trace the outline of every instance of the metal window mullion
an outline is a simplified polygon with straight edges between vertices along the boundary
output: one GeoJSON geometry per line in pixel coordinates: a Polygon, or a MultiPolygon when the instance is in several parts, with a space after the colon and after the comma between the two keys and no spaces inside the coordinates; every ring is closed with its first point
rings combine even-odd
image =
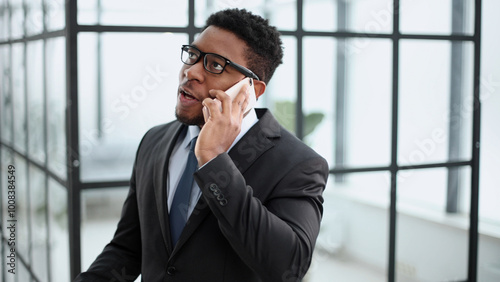
{"type": "MultiPolygon", "coordinates": [[[[6,259],[4,255],[5,254],[6,246],[5,248],[6,242],[3,241],[7,239],[4,236],[4,227],[3,223],[0,223],[0,253],[1,257],[0,261],[2,264],[2,266],[6,265],[6,259]]],[[[6,267],[1,267],[0,277],[2,278],[2,281],[6,281],[6,267]]],[[[0,201],[0,218],[4,219],[3,214],[3,201],[0,201]]],[[[1,161],[3,156],[2,151],[3,143],[0,143],[0,159],[1,161]]],[[[7,193],[3,191],[2,187],[5,187],[2,185],[0,185],[0,192],[2,195],[6,195],[7,193]]],[[[2,176],[2,173],[0,173],[0,183],[4,183],[4,180],[2,176]]],[[[1,125],[0,127],[0,133],[1,131],[1,125]]],[[[0,139],[1,137],[1,132],[0,134],[0,139]]],[[[0,118],[0,122],[1,124],[1,120],[0,118]]]]}
{"type": "MultiPolygon", "coordinates": [[[[459,159],[461,147],[462,125],[461,117],[463,88],[462,84],[463,78],[463,42],[459,41],[451,41],[451,52],[450,83],[449,116],[449,126],[448,157],[449,161],[455,161],[459,159]]],[[[446,212],[451,213],[456,213],[459,211],[460,179],[460,168],[449,168],[447,178],[446,212]]],[[[464,0],[456,0],[452,2],[452,34],[462,34],[464,31],[465,5],[464,0]]]]}
{"type": "MultiPolygon", "coordinates": [[[[42,48],[42,69],[43,67],[42,78],[43,88],[42,92],[43,100],[42,104],[43,130],[43,141],[44,161],[43,166],[48,172],[48,164],[49,160],[48,153],[48,101],[47,74],[48,70],[47,63],[47,39],[44,37],[42,48]]],[[[47,271],[48,281],[52,281],[52,275],[51,244],[51,227],[50,214],[49,195],[50,197],[49,188],[49,174],[45,174],[44,191],[46,197],[45,210],[46,224],[47,228],[46,233],[46,249],[47,271]]],[[[47,0],[42,0],[42,33],[46,34],[48,25],[47,18],[47,0]]]]}
{"type": "MultiPolygon", "coordinates": [[[[340,168],[344,167],[345,163],[346,126],[347,122],[346,107],[346,100],[347,96],[346,92],[347,62],[346,54],[347,42],[348,38],[343,37],[337,38],[336,65],[336,73],[334,78],[336,82],[335,103],[335,125],[334,134],[335,146],[334,164],[336,168],[340,168]]],[[[343,31],[347,30],[347,23],[348,3],[345,1],[339,1],[337,8],[337,29],[343,31]]],[[[335,175],[335,183],[344,183],[344,175],[339,173],[335,175]]]]}
{"type": "MultiPolygon", "coordinates": [[[[47,83],[47,39],[43,37],[42,52],[42,81],[43,85],[42,90],[42,109],[43,145],[44,157],[43,166],[48,172],[48,109],[47,111],[48,101],[47,94],[48,96],[47,83]]],[[[47,272],[47,277],[48,281],[52,281],[52,267],[51,254],[51,224],[50,220],[49,189],[49,180],[50,174],[44,173],[45,176],[44,181],[44,194],[46,195],[45,212],[45,217],[47,229],[46,232],[46,250],[47,272]]],[[[47,34],[47,0],[42,0],[42,34],[47,34]]]]}
{"type": "Polygon", "coordinates": [[[51,31],[45,32],[38,34],[27,36],[21,38],[13,39],[8,39],[10,40],[0,42],[0,45],[4,45],[11,44],[20,43],[39,40],[41,39],[45,39],[64,36],[65,34],[65,30],[54,30],[56,31],[51,31]]]}
{"type": "Polygon", "coordinates": [[[188,5],[188,27],[187,29],[188,33],[188,37],[189,43],[193,42],[197,31],[196,32],[195,21],[195,0],[189,0],[188,5]]]}
{"type": "Polygon", "coordinates": [[[470,217],[469,238],[468,263],[468,281],[473,282],[477,281],[478,240],[479,203],[480,147],[481,112],[480,89],[481,52],[481,29],[482,7],[482,0],[477,0],[475,1],[474,48],[474,91],[473,95],[474,99],[473,110],[473,127],[472,150],[471,183],[470,217]]]}
{"type": "MultiPolygon", "coordinates": [[[[398,171],[405,170],[430,169],[428,168],[445,168],[458,167],[471,166],[472,162],[470,161],[458,161],[456,162],[432,163],[421,164],[417,165],[405,165],[397,167],[398,171]]],[[[364,167],[338,168],[330,169],[330,174],[342,174],[353,173],[368,172],[387,171],[391,171],[392,166],[372,166],[370,167],[364,167]]]]}
{"type": "MultiPolygon", "coordinates": [[[[3,223],[0,223],[0,253],[1,257],[0,261],[2,264],[2,266],[6,265],[6,260],[4,255],[6,247],[5,249],[6,242],[3,241],[7,239],[4,236],[4,227],[3,223]]],[[[1,269],[0,276],[2,279],[2,281],[6,281],[6,267],[2,267],[1,269]]],[[[3,201],[0,201],[0,218],[4,219],[3,214],[3,201]]],[[[3,155],[2,152],[3,145],[0,141],[0,160],[2,160],[3,155]]],[[[0,185],[0,191],[1,195],[6,195],[7,193],[3,191],[2,187],[5,187],[2,185],[0,185]]],[[[4,180],[2,176],[2,173],[0,173],[0,183],[4,183],[4,180]]],[[[1,141],[1,118],[0,120],[0,139],[1,141]]]]}
{"type": "Polygon", "coordinates": [[[296,37],[297,43],[296,61],[297,65],[296,74],[296,87],[297,91],[296,104],[295,110],[296,110],[295,116],[296,122],[295,130],[295,134],[299,139],[303,140],[304,136],[304,124],[303,103],[303,85],[302,81],[303,75],[302,73],[303,69],[303,9],[303,0],[297,0],[296,12],[297,20],[297,32],[296,37]]]}
{"type": "Polygon", "coordinates": [[[109,181],[89,182],[85,182],[81,184],[81,190],[88,190],[104,188],[120,188],[125,187],[130,185],[130,181],[126,180],[121,180],[123,181],[109,181]]]}
{"type": "MultiPolygon", "coordinates": [[[[15,128],[15,122],[14,124],[15,116],[15,107],[14,103],[15,103],[14,99],[13,90],[14,81],[13,74],[13,44],[10,44],[9,47],[10,51],[9,52],[9,93],[9,97],[11,105],[11,114],[10,127],[11,125],[10,132],[11,136],[10,141],[12,142],[8,145],[10,145],[14,148],[15,140],[15,134],[14,136],[15,128]]],[[[10,10],[10,15],[9,19],[11,19],[12,15],[12,10],[10,10]]],[[[14,156],[11,161],[14,162],[14,156]]],[[[9,23],[11,23],[11,20],[9,20],[9,23]]]]}
{"type": "MultiPolygon", "coordinates": [[[[365,33],[346,31],[302,31],[303,36],[329,37],[342,38],[360,38],[393,39],[393,33],[388,34],[384,33],[365,33]]],[[[427,34],[398,34],[399,38],[402,39],[427,40],[454,40],[467,41],[474,42],[474,37],[470,35],[465,35],[453,34],[449,35],[427,34]]],[[[294,36],[298,33],[296,31],[280,30],[280,34],[288,36],[294,36]]]]}
{"type": "Polygon", "coordinates": [[[2,145],[13,153],[28,161],[30,165],[37,167],[40,170],[46,174],[51,178],[56,181],[63,186],[68,186],[68,182],[62,179],[57,175],[50,171],[46,166],[34,161],[34,160],[29,159],[27,156],[8,144],[3,143],[2,145]]]}
{"type": "MultiPolygon", "coordinates": [[[[6,97],[10,102],[10,110],[11,108],[10,115],[10,138],[10,144],[7,143],[9,142],[4,143],[4,146],[9,145],[9,146],[13,146],[15,140],[14,131],[14,116],[15,110],[14,106],[13,85],[13,58],[12,54],[13,52],[13,48],[12,44],[9,44],[8,49],[7,47],[9,56],[7,60],[8,69],[9,71],[9,75],[6,80],[7,81],[8,79],[8,83],[5,83],[8,85],[8,89],[6,91],[6,97]]],[[[6,106],[5,103],[4,106],[6,106]]],[[[7,109],[7,107],[4,108],[7,109]]]]}
{"type": "Polygon", "coordinates": [[[81,244],[80,224],[81,215],[80,204],[81,197],[80,192],[81,188],[79,162],[79,151],[78,96],[77,43],[78,28],[77,19],[77,1],[65,1],[66,57],[66,136],[67,155],[68,209],[68,217],[70,253],[70,280],[74,279],[77,274],[81,272],[81,244]]]}
{"type": "Polygon", "coordinates": [[[393,27],[392,42],[393,46],[392,67],[392,114],[391,129],[392,133],[391,138],[391,158],[390,171],[391,175],[390,190],[389,227],[389,244],[388,267],[388,282],[395,282],[396,248],[396,241],[397,203],[397,186],[398,160],[397,156],[398,152],[398,128],[399,86],[399,48],[400,32],[399,28],[400,12],[400,0],[393,0],[393,27]]]}
{"type": "Polygon", "coordinates": [[[96,86],[97,98],[96,96],[97,105],[96,109],[97,113],[96,124],[97,132],[97,136],[99,139],[103,138],[103,133],[102,122],[104,114],[103,106],[104,100],[102,88],[102,74],[103,68],[102,57],[103,59],[102,52],[102,33],[98,31],[97,36],[97,45],[96,50],[97,48],[96,64],[97,68],[96,73],[96,86]]]}
{"type": "MultiPolygon", "coordinates": [[[[25,136],[24,149],[25,158],[24,160],[26,167],[26,173],[27,177],[26,181],[27,221],[28,227],[27,225],[28,249],[28,253],[26,258],[27,262],[27,268],[30,267],[33,262],[33,252],[32,248],[33,246],[32,241],[33,243],[32,232],[33,234],[32,225],[31,185],[30,177],[31,165],[30,167],[29,156],[30,153],[29,148],[29,137],[28,100],[28,82],[27,59],[27,52],[28,42],[27,41],[23,42],[23,46],[24,45],[22,57],[23,57],[22,66],[23,64],[23,87],[24,105],[22,105],[24,108],[24,132],[25,136]]],[[[23,26],[23,33],[25,37],[27,33],[26,19],[27,17],[26,0],[22,2],[23,8],[24,19],[23,26]]],[[[34,278],[34,274],[30,271],[30,278],[34,278]]]]}
{"type": "MultiPolygon", "coordinates": [[[[102,72],[103,68],[102,59],[103,58],[102,53],[102,32],[98,31],[97,34],[97,45],[96,49],[97,49],[96,63],[97,69],[95,73],[96,75],[96,92],[97,96],[96,98],[97,104],[96,106],[97,116],[96,120],[97,136],[99,139],[103,137],[102,127],[103,113],[103,106],[104,100],[102,90],[102,72]]],[[[100,25],[102,20],[102,9],[101,0],[97,0],[97,25],[100,25]]]]}
{"type": "MultiPolygon", "coordinates": [[[[6,265],[6,259],[4,258],[6,241],[4,245],[4,239],[7,239],[4,236],[4,227],[3,222],[0,222],[0,253],[1,257],[0,262],[2,266],[6,265]]],[[[2,132],[3,125],[2,116],[0,113],[0,164],[3,159],[3,152],[2,132]]],[[[3,101],[3,97],[1,94],[4,93],[4,85],[0,85],[0,107],[0,111],[3,112],[4,105],[3,101]]],[[[5,183],[1,172],[0,175],[0,191],[1,195],[6,195],[7,193],[3,191],[2,187],[5,187],[1,184],[5,183]]],[[[6,267],[1,267],[0,276],[2,279],[2,281],[6,281],[6,267]]],[[[3,219],[3,201],[0,201],[0,218],[3,219]]],[[[3,80],[4,65],[2,65],[2,69],[0,69],[1,73],[2,79],[3,80]]],[[[0,57],[1,57],[3,61],[3,53],[0,53],[0,57]]]]}
{"type": "MultiPolygon", "coordinates": [[[[23,42],[23,46],[24,45],[22,57],[23,57],[22,66],[23,64],[23,87],[24,105],[22,105],[24,108],[24,133],[25,135],[24,150],[26,158],[24,160],[26,167],[26,173],[27,177],[26,181],[27,221],[28,253],[26,258],[27,262],[27,268],[29,268],[33,262],[33,252],[32,248],[33,246],[32,241],[33,243],[32,232],[33,234],[32,225],[32,216],[31,193],[31,180],[30,174],[31,168],[29,160],[29,135],[28,131],[29,127],[28,110],[28,85],[27,56],[27,52],[28,42],[27,41],[23,42]]],[[[26,0],[23,0],[21,5],[22,5],[24,21],[23,22],[23,37],[27,37],[27,21],[26,21],[28,13],[26,0]]],[[[34,278],[32,273],[30,270],[30,278],[34,278]]]]}
{"type": "MultiPolygon", "coordinates": [[[[3,223],[0,223],[2,229],[0,232],[0,243],[1,247],[0,249],[2,258],[1,260],[2,266],[6,265],[6,257],[4,256],[6,248],[7,241],[3,242],[6,237],[4,237],[4,232],[3,223]]],[[[1,75],[5,78],[4,73],[5,69],[3,67],[8,66],[10,70],[12,66],[12,58],[11,53],[12,47],[10,43],[6,48],[11,50],[9,50],[9,57],[4,63],[6,64],[2,66],[1,72],[2,71],[1,75]]],[[[2,140],[3,130],[3,123],[2,119],[3,115],[0,114],[0,161],[3,160],[3,150],[4,145],[2,140]]],[[[7,13],[3,13],[7,15],[7,25],[11,26],[10,25],[11,9],[8,1],[5,1],[6,5],[7,13]]],[[[1,267],[1,273],[2,281],[6,281],[6,267],[1,267]]],[[[7,108],[4,102],[6,97],[0,97],[2,100],[0,107],[3,111],[7,108]]],[[[0,201],[0,218],[4,219],[3,218],[3,201],[0,201]]],[[[0,86],[3,90],[2,93],[6,94],[7,89],[4,84],[0,86]]],[[[0,185],[0,191],[4,196],[3,186],[4,185],[0,185]]],[[[2,184],[3,182],[2,173],[0,173],[0,180],[2,184]]],[[[6,34],[7,41],[10,37],[10,34],[6,34]]],[[[6,79],[12,81],[11,75],[6,79]]],[[[12,29],[8,28],[6,32],[8,32],[12,29]]],[[[8,83],[10,87],[12,83],[8,83]]],[[[3,58],[3,52],[1,55],[3,58]]]]}

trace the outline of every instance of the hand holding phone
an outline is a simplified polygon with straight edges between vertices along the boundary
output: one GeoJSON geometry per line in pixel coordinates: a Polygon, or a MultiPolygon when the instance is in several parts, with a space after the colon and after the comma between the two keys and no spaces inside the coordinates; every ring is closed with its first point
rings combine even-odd
{"type": "Polygon", "coordinates": [[[245,116],[254,106],[256,102],[255,88],[254,87],[252,78],[246,77],[246,78],[240,81],[225,91],[231,98],[232,99],[234,99],[240,91],[245,84],[249,84],[249,90],[248,88],[249,93],[248,102],[247,108],[244,111],[245,116]]]}
{"type": "MultiPolygon", "coordinates": [[[[249,85],[248,89],[249,93],[248,102],[246,109],[244,111],[244,115],[246,115],[254,106],[256,102],[256,98],[254,85],[253,80],[252,78],[247,77],[235,84],[225,91],[231,98],[232,101],[239,93],[245,84],[249,85]]],[[[203,113],[206,121],[210,116],[209,110],[205,107],[203,107],[203,113]]],[[[221,106],[221,110],[222,112],[222,108],[221,106]]]]}

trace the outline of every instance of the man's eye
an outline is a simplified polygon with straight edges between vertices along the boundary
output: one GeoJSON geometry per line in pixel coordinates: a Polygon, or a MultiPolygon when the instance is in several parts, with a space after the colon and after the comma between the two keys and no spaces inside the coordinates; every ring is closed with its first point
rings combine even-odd
{"type": "Polygon", "coordinates": [[[222,65],[217,62],[216,63],[215,61],[211,63],[211,69],[215,70],[216,71],[222,71],[223,67],[222,65]]]}
{"type": "Polygon", "coordinates": [[[192,52],[188,52],[190,51],[186,52],[188,53],[188,57],[191,59],[196,59],[197,57],[196,53],[192,52]]]}

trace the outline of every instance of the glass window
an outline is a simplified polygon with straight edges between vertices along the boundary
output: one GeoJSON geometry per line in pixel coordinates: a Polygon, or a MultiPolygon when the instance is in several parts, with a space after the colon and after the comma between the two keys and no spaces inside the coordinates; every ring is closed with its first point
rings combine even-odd
{"type": "Polygon", "coordinates": [[[24,51],[25,45],[21,43],[12,44],[12,84],[13,88],[12,90],[15,95],[13,95],[13,105],[14,143],[14,147],[22,153],[26,153],[26,115],[25,76],[25,62],[24,51]]]}
{"type": "Polygon", "coordinates": [[[66,126],[65,122],[66,98],[66,78],[64,74],[66,73],[65,60],[65,56],[60,56],[65,53],[65,41],[62,37],[47,40],[46,47],[46,74],[47,108],[47,145],[48,149],[47,153],[49,170],[50,170],[61,178],[65,180],[67,171],[66,166],[66,126]]]}
{"type": "MultiPolygon", "coordinates": [[[[47,27],[47,31],[54,31],[63,29],[65,26],[65,1],[59,0],[44,0],[45,5],[46,9],[45,15],[45,19],[47,27]]],[[[77,1],[80,2],[87,2],[85,1],[77,1]]]]}
{"type": "Polygon", "coordinates": [[[336,102],[335,97],[336,75],[337,41],[330,37],[305,37],[303,41],[303,101],[304,123],[304,141],[313,148],[325,158],[332,167],[333,165],[333,155],[334,133],[335,115],[334,111],[336,102]]]}
{"type": "Polygon", "coordinates": [[[69,240],[68,233],[69,235],[68,218],[67,189],[52,179],[49,180],[47,200],[48,198],[48,207],[49,233],[50,251],[51,281],[56,282],[65,282],[69,280],[70,274],[69,240]]]}
{"type": "Polygon", "coordinates": [[[346,62],[346,88],[345,109],[346,113],[345,120],[346,131],[345,148],[345,161],[348,166],[381,166],[388,165],[390,161],[391,128],[392,78],[392,45],[389,40],[381,39],[369,39],[369,43],[362,50],[350,51],[353,45],[347,39],[346,62]]]}
{"type": "MultiPolygon", "coordinates": [[[[470,215],[471,207],[471,167],[464,166],[466,167],[461,167],[450,169],[449,170],[456,170],[456,175],[451,177],[456,177],[457,183],[452,182],[448,171],[448,184],[447,189],[455,189],[458,191],[457,196],[457,203],[456,203],[458,210],[458,214],[462,216],[467,215],[470,215]]],[[[462,222],[466,221],[462,217],[462,222]]]]}
{"type": "MultiPolygon", "coordinates": [[[[26,161],[17,155],[14,155],[14,159],[13,163],[9,163],[15,165],[16,187],[16,218],[18,219],[16,233],[16,252],[25,259],[29,260],[30,237],[29,236],[29,213],[28,176],[26,161]]],[[[4,206],[6,206],[6,202],[4,202],[4,206]]]]}
{"type": "Polygon", "coordinates": [[[215,1],[209,0],[195,0],[195,25],[202,28],[205,24],[207,18],[213,13],[220,10],[238,8],[243,9],[243,8],[253,13],[267,18],[271,24],[282,30],[296,30],[297,26],[296,19],[296,1],[280,0],[240,0],[236,1],[216,0],[215,1]]]}
{"type": "Polygon", "coordinates": [[[11,49],[9,45],[0,45],[0,55],[2,59],[0,62],[1,67],[0,82],[1,95],[0,112],[0,129],[1,141],[11,145],[13,133],[12,132],[13,103],[13,99],[11,83],[12,79],[11,59],[11,49]]]}
{"type": "Polygon", "coordinates": [[[449,0],[434,1],[432,0],[400,0],[400,29],[402,33],[422,34],[473,34],[474,28],[474,1],[470,0],[455,1],[449,0]],[[452,23],[454,9],[456,13],[455,18],[461,22],[460,27],[453,28],[452,23]]]}
{"type": "Polygon", "coordinates": [[[481,179],[480,194],[480,213],[482,222],[487,223],[495,223],[498,227],[500,224],[500,206],[498,200],[500,196],[498,168],[500,167],[500,133],[498,125],[500,118],[500,70],[498,67],[500,64],[500,55],[497,50],[500,50],[500,41],[498,35],[498,25],[499,19],[496,13],[500,8],[500,2],[493,0],[486,0],[483,5],[482,33],[483,33],[481,46],[482,50],[480,95],[482,103],[481,130],[481,147],[480,166],[481,170],[480,175],[481,179]]]}
{"type": "Polygon", "coordinates": [[[334,31],[338,30],[354,32],[366,34],[375,33],[388,33],[392,32],[393,22],[393,11],[391,2],[384,0],[373,0],[339,1],[317,0],[306,0],[303,7],[304,11],[304,30],[317,31],[334,31]],[[339,22],[340,17],[345,17],[345,22],[339,22]]]}
{"type": "Polygon", "coordinates": [[[26,26],[26,32],[28,36],[30,35],[39,34],[43,32],[44,24],[43,19],[43,10],[42,6],[43,4],[42,0],[31,0],[26,2],[26,18],[25,22],[26,26]]]}
{"type": "MultiPolygon", "coordinates": [[[[2,209],[0,213],[1,218],[2,222],[6,222],[8,219],[8,215],[6,211],[8,210],[8,197],[3,195],[7,195],[8,183],[8,169],[9,165],[15,165],[13,158],[13,152],[10,150],[2,146],[0,149],[0,154],[1,160],[0,167],[3,171],[0,171],[0,179],[3,183],[0,183],[0,192],[2,193],[2,197],[0,200],[2,209]]],[[[1,231],[4,232],[4,230],[1,231]]]]}
{"type": "Polygon", "coordinates": [[[44,103],[44,87],[43,74],[44,70],[43,65],[43,42],[40,40],[27,43],[27,70],[28,114],[28,128],[27,132],[28,136],[28,153],[31,159],[41,164],[45,163],[45,157],[44,122],[45,118],[44,103]]]}
{"type": "Polygon", "coordinates": [[[382,282],[387,281],[388,240],[389,222],[388,212],[389,202],[389,185],[387,181],[390,177],[387,172],[375,172],[373,173],[359,173],[346,175],[345,180],[342,184],[335,182],[332,175],[328,181],[328,186],[324,194],[325,200],[322,224],[311,266],[307,276],[308,281],[331,281],[333,277],[343,281],[367,281],[382,282]]]}
{"type": "Polygon", "coordinates": [[[82,269],[86,270],[101,252],[106,245],[111,241],[120,217],[123,204],[128,193],[128,186],[121,188],[115,188],[88,190],[82,191],[82,202],[81,206],[82,210],[81,225],[82,269]]]}
{"type": "MultiPolygon", "coordinates": [[[[262,15],[269,19],[270,24],[276,26],[280,30],[296,30],[297,28],[296,16],[297,12],[297,5],[296,0],[291,1],[289,0],[269,0],[264,2],[262,15]]],[[[250,0],[249,2],[255,2],[250,0]]]]}
{"type": "Polygon", "coordinates": [[[252,1],[246,0],[231,1],[217,0],[195,0],[195,25],[199,27],[203,27],[207,18],[213,13],[220,10],[236,8],[244,8],[252,12],[262,16],[264,12],[264,8],[265,0],[256,0],[252,1]]]}
{"type": "Polygon", "coordinates": [[[457,159],[471,158],[470,145],[472,102],[472,79],[470,59],[472,55],[470,45],[465,44],[463,61],[468,70],[458,77],[462,78],[455,82],[464,90],[451,94],[458,96],[458,101],[450,100],[451,75],[457,70],[451,70],[451,44],[447,41],[415,41],[406,40],[401,42],[400,69],[400,89],[399,112],[400,117],[399,130],[399,158],[400,164],[409,165],[447,161],[449,156],[450,132],[450,123],[452,130],[459,130],[459,138],[450,140],[462,148],[457,159]]]}
{"type": "MultiPolygon", "coordinates": [[[[468,250],[468,226],[454,225],[449,218],[440,217],[436,214],[432,215],[427,211],[424,215],[410,212],[398,213],[397,222],[396,251],[397,261],[396,265],[397,281],[465,281],[467,276],[468,250]],[[432,221],[427,221],[427,217],[432,218],[432,221]],[[438,220],[436,225],[436,218],[440,218],[443,220],[438,220]]],[[[440,189],[444,183],[437,181],[432,187],[440,189]]],[[[427,197],[431,197],[437,193],[429,193],[427,197]]],[[[423,172],[420,177],[426,177],[423,172]]],[[[398,210],[402,209],[398,204],[398,210]]],[[[429,173],[434,174],[431,169],[429,173]]]]}
{"type": "Polygon", "coordinates": [[[399,113],[400,117],[399,132],[399,156],[400,164],[416,164],[446,161],[448,144],[448,128],[447,117],[443,115],[449,110],[450,84],[450,43],[441,41],[402,41],[400,49],[400,88],[399,113]]]}
{"type": "Polygon", "coordinates": [[[337,28],[337,12],[337,1],[319,0],[303,0],[303,29],[309,31],[335,31],[337,28]]]}
{"type": "Polygon", "coordinates": [[[411,206],[416,208],[420,208],[424,210],[429,209],[436,211],[445,211],[447,179],[447,168],[436,168],[434,169],[412,170],[403,170],[398,173],[398,203],[401,205],[411,206]]]}
{"type": "Polygon", "coordinates": [[[19,265],[18,273],[16,274],[18,279],[20,279],[17,281],[28,281],[33,280],[30,278],[32,278],[27,268],[23,263],[19,263],[18,265],[19,265]]]}
{"type": "Polygon", "coordinates": [[[79,104],[81,173],[83,180],[129,179],[138,144],[142,137],[150,127],[176,119],[174,113],[178,83],[178,72],[181,66],[180,55],[180,46],[187,43],[187,36],[183,34],[115,33],[103,33],[100,40],[96,34],[87,33],[79,35],[79,87],[80,99],[79,104]],[[101,41],[101,62],[98,61],[98,40],[101,41]],[[123,61],[128,62],[124,67],[123,61]]]}
{"type": "MultiPolygon", "coordinates": [[[[30,228],[31,248],[31,256],[32,260],[31,267],[36,276],[42,281],[48,281],[48,269],[47,252],[48,248],[47,243],[47,234],[48,230],[47,221],[47,192],[46,188],[47,184],[46,179],[47,176],[39,169],[32,165],[29,168],[29,197],[30,203],[29,207],[30,211],[30,220],[28,220],[31,224],[30,228]]],[[[27,218],[22,219],[27,221],[27,218]]]]}
{"type": "Polygon", "coordinates": [[[24,36],[24,23],[25,19],[24,17],[23,0],[11,0],[9,1],[10,13],[11,11],[10,18],[10,38],[13,39],[18,39],[24,36]]]}
{"type": "Polygon", "coordinates": [[[113,0],[99,1],[94,0],[92,1],[78,1],[78,24],[91,24],[139,26],[187,26],[188,22],[187,11],[188,1],[164,1],[158,0],[134,1],[113,0]]]}
{"type": "Polygon", "coordinates": [[[283,64],[277,68],[270,82],[267,86],[265,94],[259,99],[256,107],[265,107],[270,108],[275,117],[284,127],[292,132],[295,132],[296,124],[295,115],[296,117],[296,106],[297,86],[296,82],[297,76],[297,38],[290,36],[282,36],[283,45],[285,50],[283,60],[283,64]]]}
{"type": "MultiPolygon", "coordinates": [[[[10,256],[10,250],[9,250],[6,248],[0,248],[0,253],[2,256],[2,262],[3,264],[4,260],[3,258],[8,259],[6,258],[9,254],[10,256]]],[[[5,275],[5,282],[18,282],[14,280],[19,277],[16,276],[18,275],[5,275]]],[[[9,266],[5,266],[2,270],[8,267],[9,266]]],[[[6,270],[5,273],[7,273],[6,270]]],[[[4,281],[3,279],[2,281],[4,281]]]]}
{"type": "Polygon", "coordinates": [[[360,32],[365,34],[376,33],[388,33],[392,32],[393,22],[393,8],[392,1],[382,0],[356,0],[354,1],[345,1],[348,13],[347,18],[347,27],[349,31],[360,32]]]}
{"type": "Polygon", "coordinates": [[[7,7],[7,0],[2,0],[0,3],[0,41],[3,41],[9,39],[10,33],[10,21],[9,10],[7,7]]]}

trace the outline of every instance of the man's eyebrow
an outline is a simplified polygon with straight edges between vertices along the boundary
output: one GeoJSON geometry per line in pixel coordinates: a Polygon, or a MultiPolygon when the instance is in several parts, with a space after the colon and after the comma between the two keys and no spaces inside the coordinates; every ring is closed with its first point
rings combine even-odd
{"type": "Polygon", "coordinates": [[[191,46],[195,47],[199,50],[203,52],[208,54],[212,54],[223,57],[224,59],[229,60],[231,60],[227,58],[227,57],[218,53],[209,52],[205,52],[198,47],[198,45],[197,45],[193,43],[188,46],[191,46]]]}
{"type": "Polygon", "coordinates": [[[209,53],[214,54],[216,53],[206,52],[205,52],[202,50],[200,48],[197,44],[192,43],[192,44],[189,45],[192,46],[196,48],[205,53],[209,53]]]}

